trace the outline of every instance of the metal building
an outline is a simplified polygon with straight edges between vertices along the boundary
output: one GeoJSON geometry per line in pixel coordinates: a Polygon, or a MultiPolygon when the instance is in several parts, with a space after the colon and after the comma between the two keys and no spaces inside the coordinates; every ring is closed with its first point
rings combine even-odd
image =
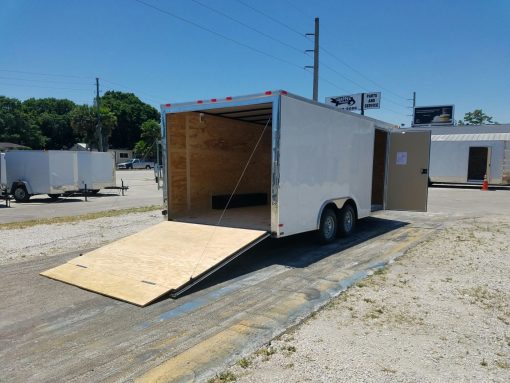
{"type": "Polygon", "coordinates": [[[510,124],[502,124],[500,125],[476,125],[445,127],[427,127],[431,132],[430,177],[430,183],[478,184],[482,184],[485,175],[490,185],[510,185],[510,124]]]}

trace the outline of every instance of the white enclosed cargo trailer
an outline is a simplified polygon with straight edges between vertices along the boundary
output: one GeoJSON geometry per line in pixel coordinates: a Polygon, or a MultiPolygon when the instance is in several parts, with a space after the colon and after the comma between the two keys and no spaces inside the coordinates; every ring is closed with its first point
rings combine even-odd
{"type": "Polygon", "coordinates": [[[115,186],[115,167],[112,153],[95,152],[59,151],[46,151],[24,150],[22,151],[10,151],[5,154],[6,168],[6,180],[7,188],[17,202],[26,202],[32,195],[47,194],[53,198],[74,192],[83,191],[85,187],[93,193],[102,188],[115,186]]]}
{"type": "Polygon", "coordinates": [[[162,137],[164,142],[165,196],[168,208],[168,220],[148,229],[71,260],[65,264],[44,272],[45,276],[143,306],[166,294],[177,296],[268,236],[276,238],[317,230],[323,243],[331,241],[339,234],[349,235],[357,219],[368,216],[373,209],[388,209],[425,211],[427,206],[427,190],[430,138],[430,131],[395,129],[389,124],[352,113],[346,112],[281,91],[271,91],[264,94],[162,106],[162,137]]]}
{"type": "Polygon", "coordinates": [[[4,190],[6,187],[7,182],[6,177],[6,168],[5,157],[5,153],[0,153],[0,191],[4,190]]]}
{"type": "Polygon", "coordinates": [[[116,183],[114,153],[110,152],[89,152],[82,151],[77,153],[79,190],[83,190],[87,189],[93,193],[97,193],[101,189],[111,187],[115,187],[116,183]]]}
{"type": "Polygon", "coordinates": [[[78,179],[77,162],[77,152],[65,151],[46,151],[24,150],[22,151],[9,151],[5,154],[7,177],[7,186],[17,202],[28,201],[31,195],[42,194],[47,194],[54,197],[70,191],[75,191],[79,189],[78,179]]]}
{"type": "Polygon", "coordinates": [[[430,128],[432,135],[430,162],[430,183],[469,184],[481,184],[486,176],[489,184],[494,185],[510,185],[510,125],[461,126],[444,128],[430,128]]]}

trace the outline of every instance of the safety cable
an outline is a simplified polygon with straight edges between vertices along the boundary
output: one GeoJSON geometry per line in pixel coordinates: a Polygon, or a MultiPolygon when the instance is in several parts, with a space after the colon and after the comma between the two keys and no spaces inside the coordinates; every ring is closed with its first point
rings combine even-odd
{"type": "Polygon", "coordinates": [[[238,180],[225,206],[204,247],[198,261],[195,265],[193,270],[189,278],[192,279],[195,273],[196,269],[201,262],[205,252],[211,240],[214,235],[217,228],[221,222],[226,211],[233,197],[236,192],[245,173],[252,159],[254,154],[258,147],[269,124],[272,118],[270,116],[264,127],[260,136],[257,141],[253,150],[250,155],[238,180]]]}

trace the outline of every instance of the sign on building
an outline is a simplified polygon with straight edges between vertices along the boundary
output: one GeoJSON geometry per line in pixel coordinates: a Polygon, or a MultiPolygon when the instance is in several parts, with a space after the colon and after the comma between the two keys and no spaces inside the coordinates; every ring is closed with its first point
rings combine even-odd
{"type": "Polygon", "coordinates": [[[413,122],[412,126],[439,125],[453,125],[454,121],[454,105],[444,105],[442,106],[416,107],[414,107],[413,122]]]}
{"type": "Polygon", "coordinates": [[[380,108],[381,92],[373,92],[371,93],[360,93],[349,95],[326,97],[325,104],[334,106],[339,109],[352,111],[357,110],[372,109],[376,109],[380,108]]]}

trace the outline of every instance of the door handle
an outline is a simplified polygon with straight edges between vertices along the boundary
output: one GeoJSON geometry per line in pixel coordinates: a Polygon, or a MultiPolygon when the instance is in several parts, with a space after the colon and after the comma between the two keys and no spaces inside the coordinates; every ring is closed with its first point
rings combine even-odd
{"type": "Polygon", "coordinates": [[[428,174],[428,169],[424,168],[422,169],[421,170],[421,174],[428,174]]]}

